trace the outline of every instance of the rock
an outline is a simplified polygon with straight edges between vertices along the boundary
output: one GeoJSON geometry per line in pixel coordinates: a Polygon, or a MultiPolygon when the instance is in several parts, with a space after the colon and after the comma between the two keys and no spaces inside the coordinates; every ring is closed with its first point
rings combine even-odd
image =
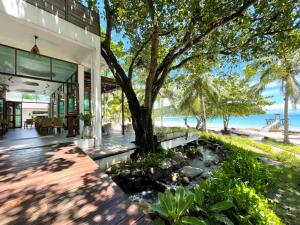
{"type": "Polygon", "coordinates": [[[179,177],[179,174],[177,173],[173,173],[171,178],[172,182],[177,182],[179,177]]]}
{"type": "Polygon", "coordinates": [[[211,167],[213,163],[212,162],[211,160],[205,160],[204,163],[205,167],[211,167]]]}
{"type": "Polygon", "coordinates": [[[203,172],[201,177],[205,179],[209,178],[212,174],[210,171],[206,171],[204,172],[203,172]]]}
{"type": "Polygon", "coordinates": [[[156,180],[162,177],[163,176],[163,172],[161,168],[155,167],[151,167],[149,173],[150,171],[149,178],[152,180],[156,180]]]}
{"type": "Polygon", "coordinates": [[[219,160],[212,160],[212,162],[214,165],[218,165],[219,164],[219,160]]]}
{"type": "Polygon", "coordinates": [[[184,161],[185,160],[176,160],[172,159],[171,162],[174,168],[175,169],[179,169],[184,161]]]}
{"type": "Polygon", "coordinates": [[[203,173],[203,170],[202,169],[190,166],[184,166],[180,171],[183,175],[189,177],[193,178],[199,176],[203,173]]]}
{"type": "Polygon", "coordinates": [[[131,175],[131,171],[127,169],[126,169],[122,171],[118,174],[116,175],[119,177],[129,177],[131,175]]]}
{"type": "Polygon", "coordinates": [[[131,174],[136,177],[144,175],[144,171],[143,171],[139,169],[134,169],[136,170],[133,170],[131,174]]]}
{"type": "Polygon", "coordinates": [[[188,158],[195,158],[199,156],[202,156],[201,150],[199,148],[191,147],[190,148],[186,150],[186,154],[188,158]]]}
{"type": "Polygon", "coordinates": [[[112,167],[108,167],[110,168],[107,168],[106,173],[111,174],[112,172],[112,167]]]}
{"type": "Polygon", "coordinates": [[[167,169],[173,166],[172,165],[171,159],[164,159],[161,163],[159,167],[162,169],[167,169]]]}
{"type": "Polygon", "coordinates": [[[174,152],[174,157],[175,159],[181,161],[179,160],[184,160],[186,158],[182,152],[174,152]]]}
{"type": "Polygon", "coordinates": [[[190,182],[190,181],[188,177],[183,177],[181,180],[181,184],[185,186],[189,184],[190,182]]]}
{"type": "Polygon", "coordinates": [[[145,189],[145,185],[144,180],[140,177],[134,178],[132,177],[127,179],[123,178],[116,180],[116,182],[122,189],[124,191],[127,193],[135,192],[144,190],[145,189]]]}
{"type": "Polygon", "coordinates": [[[273,160],[269,158],[263,157],[257,157],[258,160],[268,165],[273,166],[280,165],[281,163],[281,162],[274,160],[273,160]]]}

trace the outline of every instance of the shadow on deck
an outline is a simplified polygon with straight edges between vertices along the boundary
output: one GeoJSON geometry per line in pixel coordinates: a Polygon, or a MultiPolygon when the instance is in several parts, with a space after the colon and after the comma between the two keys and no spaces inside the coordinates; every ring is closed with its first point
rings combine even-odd
{"type": "Polygon", "coordinates": [[[147,224],[152,223],[146,219],[143,213],[139,211],[138,205],[128,202],[124,193],[105,173],[99,171],[97,164],[87,155],[73,145],[65,144],[60,144],[46,147],[25,149],[21,150],[7,151],[0,153],[0,224],[14,225],[19,224],[108,224],[147,224]]]}

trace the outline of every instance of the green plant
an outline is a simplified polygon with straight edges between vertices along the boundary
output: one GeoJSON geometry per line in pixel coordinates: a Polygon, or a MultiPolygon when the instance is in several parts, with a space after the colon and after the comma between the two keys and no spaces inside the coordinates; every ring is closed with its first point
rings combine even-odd
{"type": "Polygon", "coordinates": [[[259,161],[255,158],[248,152],[242,151],[236,148],[228,153],[229,160],[225,161],[220,172],[227,174],[230,179],[239,179],[244,182],[248,182],[250,186],[254,188],[257,192],[265,192],[267,187],[272,181],[271,173],[270,172],[269,167],[265,164],[259,161]]]}
{"type": "Polygon", "coordinates": [[[163,217],[173,224],[180,224],[182,216],[187,214],[187,211],[192,207],[194,200],[194,194],[190,191],[182,187],[179,187],[173,194],[171,190],[166,190],[165,194],[161,193],[160,192],[158,196],[159,200],[159,204],[149,206],[155,212],[159,213],[159,215],[163,217]]]}
{"type": "Polygon", "coordinates": [[[170,150],[160,149],[160,151],[151,153],[147,153],[140,156],[139,158],[130,160],[116,164],[111,167],[111,172],[113,173],[117,173],[125,169],[134,170],[132,169],[137,169],[146,170],[152,167],[159,167],[164,159],[169,158],[174,158],[174,154],[173,150],[170,150]]]}
{"type": "MultiPolygon", "coordinates": [[[[267,190],[265,194],[269,199],[277,203],[276,213],[287,224],[300,224],[299,213],[299,175],[300,161],[290,153],[284,152],[268,151],[267,148],[273,148],[267,143],[259,143],[266,148],[262,152],[258,152],[249,145],[253,140],[246,142],[247,138],[237,137],[226,137],[210,133],[200,133],[200,138],[217,143],[223,146],[227,149],[229,161],[235,158],[234,152],[244,152],[256,162],[255,158],[258,156],[268,157],[282,162],[282,164],[275,166],[267,166],[269,177],[272,185],[267,185],[267,190]],[[286,208],[292,208],[296,210],[287,212],[286,208]]],[[[205,204],[212,204],[215,202],[224,200],[228,197],[232,198],[233,203],[238,202],[246,201],[244,207],[241,203],[238,208],[232,208],[229,213],[230,218],[234,218],[240,214],[239,220],[234,220],[235,224],[281,224],[278,218],[272,205],[267,204],[266,198],[256,190],[252,188],[253,184],[245,179],[241,178],[235,180],[228,170],[224,171],[222,167],[215,172],[213,177],[201,184],[202,189],[205,190],[205,204]],[[242,194],[233,193],[232,189],[237,189],[237,186],[242,194]],[[249,211],[250,218],[244,213],[249,211]],[[240,179],[244,179],[243,188],[240,179]],[[246,206],[250,201],[253,206],[246,206]],[[270,219],[266,222],[265,217],[270,219]],[[241,212],[232,210],[236,210],[240,209],[241,212]],[[261,213],[263,217],[259,219],[261,213]],[[247,218],[250,220],[247,223],[247,218]]],[[[262,176],[257,176],[258,181],[262,176]]],[[[255,175],[251,178],[255,179],[255,175]]],[[[252,180],[248,178],[247,180],[252,180]]]]}
{"type": "Polygon", "coordinates": [[[92,113],[84,113],[86,114],[81,113],[80,115],[80,119],[84,121],[85,125],[90,125],[93,118],[94,117],[92,113]]]}
{"type": "Polygon", "coordinates": [[[235,210],[232,213],[238,222],[238,224],[263,224],[267,225],[271,224],[278,225],[282,224],[280,218],[275,214],[274,210],[274,206],[269,204],[267,198],[262,195],[257,193],[254,189],[250,187],[246,184],[242,182],[238,181],[235,186],[235,188],[233,188],[228,191],[228,195],[232,198],[234,203],[236,206],[235,210]]]}

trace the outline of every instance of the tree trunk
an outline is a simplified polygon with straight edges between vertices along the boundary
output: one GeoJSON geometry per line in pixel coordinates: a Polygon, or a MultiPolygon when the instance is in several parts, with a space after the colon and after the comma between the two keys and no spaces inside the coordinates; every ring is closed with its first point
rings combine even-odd
{"type": "Polygon", "coordinates": [[[289,99],[287,89],[285,86],[285,90],[284,105],[284,142],[289,142],[289,119],[288,115],[289,99]]]}
{"type": "Polygon", "coordinates": [[[141,147],[141,151],[144,152],[152,152],[156,150],[156,147],[154,137],[152,119],[151,114],[151,110],[149,110],[145,107],[140,107],[139,111],[139,115],[133,114],[132,115],[132,122],[135,133],[135,141],[136,145],[141,147]]]}
{"type": "Polygon", "coordinates": [[[202,119],[203,125],[203,131],[207,132],[207,124],[206,111],[204,97],[202,91],[202,87],[200,87],[200,104],[202,113],[202,117],[203,121],[202,119]]]}
{"type": "Polygon", "coordinates": [[[224,131],[227,132],[228,131],[229,117],[230,116],[224,115],[223,116],[224,131]]]}
{"type": "Polygon", "coordinates": [[[201,122],[201,118],[195,117],[197,122],[196,127],[194,127],[198,130],[202,129],[201,128],[201,124],[203,124],[203,118],[201,122]]]}
{"type": "Polygon", "coordinates": [[[190,128],[189,124],[187,122],[187,117],[184,118],[184,123],[187,128],[190,128]]]}

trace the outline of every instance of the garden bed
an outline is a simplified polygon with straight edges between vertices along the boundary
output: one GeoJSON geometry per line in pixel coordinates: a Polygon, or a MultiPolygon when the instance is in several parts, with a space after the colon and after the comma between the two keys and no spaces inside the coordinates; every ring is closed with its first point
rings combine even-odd
{"type": "Polygon", "coordinates": [[[114,165],[107,170],[107,171],[115,182],[122,188],[124,192],[128,194],[130,199],[139,201],[140,202],[152,203],[156,201],[158,192],[163,192],[167,189],[173,188],[176,189],[179,185],[190,187],[194,184],[202,181],[208,178],[221,161],[225,159],[225,151],[218,144],[201,143],[201,145],[194,142],[181,147],[168,150],[163,150],[158,153],[152,153],[142,157],[137,160],[132,160],[114,165]]]}

